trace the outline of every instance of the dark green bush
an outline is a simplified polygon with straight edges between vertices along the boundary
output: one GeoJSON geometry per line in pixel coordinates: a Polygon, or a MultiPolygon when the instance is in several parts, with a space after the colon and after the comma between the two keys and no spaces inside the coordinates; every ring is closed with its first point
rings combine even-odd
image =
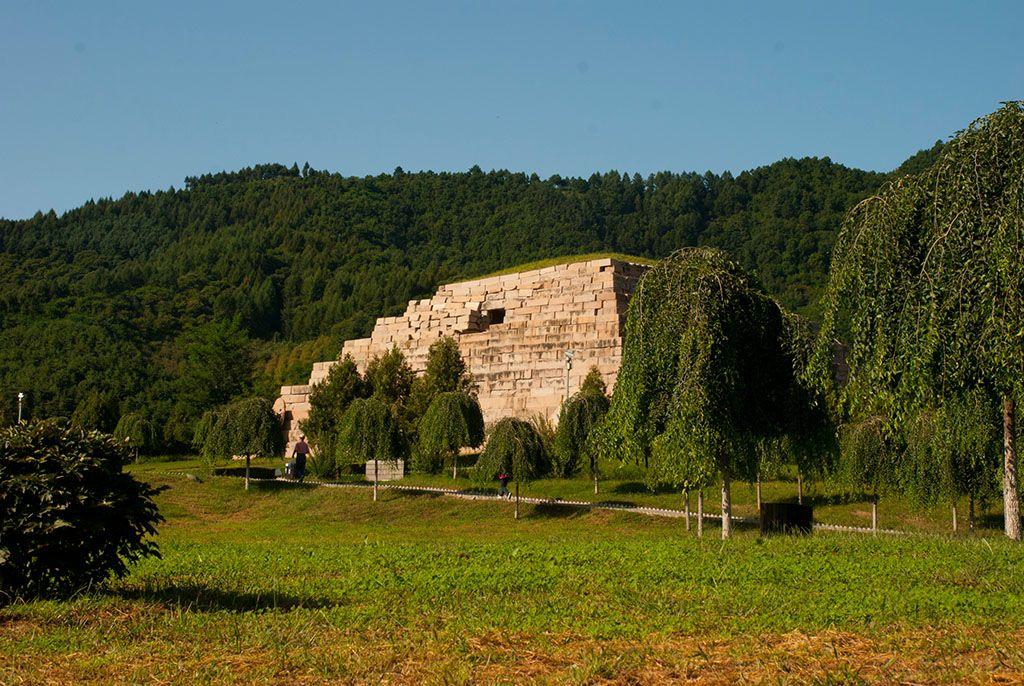
{"type": "Polygon", "coordinates": [[[162,519],[152,499],[160,490],[138,481],[121,470],[131,456],[127,448],[112,437],[63,422],[49,420],[0,429],[0,593],[12,598],[68,594],[127,573],[129,564],[147,556],[159,556],[157,545],[151,538],[162,519]]]}

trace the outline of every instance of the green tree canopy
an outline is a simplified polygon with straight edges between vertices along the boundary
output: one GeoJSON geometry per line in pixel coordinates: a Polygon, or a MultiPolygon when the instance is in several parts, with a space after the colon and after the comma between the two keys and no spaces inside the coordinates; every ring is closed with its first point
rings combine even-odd
{"type": "Polygon", "coordinates": [[[201,446],[201,454],[210,462],[240,456],[253,457],[274,455],[281,451],[283,438],[280,419],[273,410],[272,403],[264,398],[246,398],[234,401],[204,415],[197,424],[196,440],[201,446]]]}
{"type": "Polygon", "coordinates": [[[122,415],[118,422],[113,434],[115,441],[126,445],[141,454],[148,454],[158,449],[160,445],[160,438],[152,422],[141,412],[132,412],[122,415]]]}
{"type": "Polygon", "coordinates": [[[443,468],[451,468],[454,479],[457,475],[459,449],[466,447],[478,447],[484,440],[484,422],[479,403],[476,398],[462,391],[439,392],[431,402],[418,424],[418,437],[413,456],[415,468],[431,473],[437,473],[443,468]]]}
{"type": "Polygon", "coordinates": [[[345,412],[353,401],[368,395],[369,388],[360,375],[353,359],[347,354],[341,361],[331,367],[326,378],[312,388],[309,398],[310,410],[307,419],[301,423],[301,429],[310,440],[316,454],[310,469],[319,476],[335,475],[337,466],[335,459],[337,453],[335,443],[338,436],[339,427],[345,412]]]}
{"type": "Polygon", "coordinates": [[[393,347],[387,352],[376,356],[368,362],[365,378],[370,387],[372,395],[382,398],[388,402],[397,405],[402,405],[408,400],[415,375],[409,366],[403,353],[397,347],[393,347]]]}
{"type": "Polygon", "coordinates": [[[809,375],[831,392],[844,415],[857,423],[868,417],[881,417],[885,433],[897,434],[920,413],[978,389],[1002,399],[1004,431],[1004,515],[1007,536],[1021,538],[1015,448],[1017,409],[1024,387],[1024,336],[1024,144],[1024,111],[1019,103],[1010,103],[961,132],[943,148],[936,163],[918,176],[901,177],[851,211],[836,242],[830,278],[823,304],[824,318],[809,375]],[[847,338],[849,374],[845,384],[838,385],[830,361],[835,340],[847,338]]]}
{"type": "Polygon", "coordinates": [[[355,461],[363,463],[374,462],[373,497],[377,501],[378,462],[394,462],[406,457],[408,450],[407,438],[403,433],[393,405],[383,396],[375,394],[369,398],[358,398],[352,402],[342,418],[336,443],[337,459],[339,464],[355,461]]]}
{"type": "Polygon", "coordinates": [[[800,383],[799,337],[793,320],[740,266],[715,249],[689,249],[678,251],[645,274],[634,293],[628,311],[623,359],[608,414],[594,438],[603,453],[647,465],[649,482],[670,483],[690,488],[704,488],[719,476],[723,487],[723,536],[729,535],[731,510],[730,481],[736,477],[754,481],[767,443],[782,441],[800,442],[829,429],[826,421],[809,431],[808,414],[824,420],[826,414],[814,407],[818,399],[800,383]]]}
{"type": "Polygon", "coordinates": [[[425,373],[414,381],[410,395],[410,411],[417,417],[422,416],[437,394],[458,391],[469,393],[475,393],[474,384],[459,350],[457,342],[452,336],[443,336],[430,345],[425,373]]]}
{"type": "Polygon", "coordinates": [[[575,474],[582,469],[597,483],[598,475],[598,455],[589,441],[592,430],[605,416],[609,407],[609,400],[604,391],[605,386],[596,368],[591,370],[579,391],[563,404],[560,412],[553,445],[552,458],[552,475],[559,477],[568,477],[575,474]]]}
{"type": "Polygon", "coordinates": [[[506,417],[495,423],[490,432],[484,449],[476,465],[475,473],[478,479],[484,482],[492,481],[501,473],[509,474],[514,482],[528,482],[545,473],[548,466],[548,459],[542,439],[530,423],[514,417],[506,417]]]}

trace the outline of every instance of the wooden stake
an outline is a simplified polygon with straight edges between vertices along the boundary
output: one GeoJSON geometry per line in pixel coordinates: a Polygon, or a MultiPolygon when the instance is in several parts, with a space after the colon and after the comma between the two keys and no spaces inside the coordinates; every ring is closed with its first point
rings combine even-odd
{"type": "Polygon", "coordinates": [[[958,533],[958,528],[957,507],[955,502],[952,507],[952,529],[954,534],[958,533]]]}
{"type": "Polygon", "coordinates": [[[514,519],[518,520],[520,513],[520,506],[519,483],[516,479],[515,486],[515,502],[514,519]]]}
{"type": "Polygon", "coordinates": [[[703,503],[703,492],[702,489],[698,491],[697,504],[697,535],[700,539],[703,535],[704,510],[703,503]]]}
{"type": "Polygon", "coordinates": [[[729,539],[731,532],[731,503],[730,480],[728,474],[723,474],[722,482],[721,501],[721,515],[722,527],[721,536],[723,540],[729,539]]]}
{"type": "Polygon", "coordinates": [[[690,505],[690,501],[689,488],[684,489],[684,498],[685,525],[686,531],[691,531],[691,522],[690,505]]]}
{"type": "Polygon", "coordinates": [[[798,490],[798,504],[803,504],[803,488],[802,475],[798,472],[797,480],[798,490]]]}
{"type": "Polygon", "coordinates": [[[245,458],[246,462],[245,471],[245,482],[244,487],[247,492],[250,488],[250,456],[246,454],[245,458]]]}
{"type": "Polygon", "coordinates": [[[875,495],[872,500],[872,515],[871,513],[872,522],[871,527],[873,534],[877,534],[878,529],[877,508],[878,499],[875,495]]]}

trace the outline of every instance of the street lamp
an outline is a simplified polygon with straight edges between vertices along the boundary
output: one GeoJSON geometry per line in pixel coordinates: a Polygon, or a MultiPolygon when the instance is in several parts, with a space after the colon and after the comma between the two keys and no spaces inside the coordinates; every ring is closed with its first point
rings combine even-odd
{"type": "Polygon", "coordinates": [[[20,424],[22,421],[22,414],[23,402],[25,395],[23,392],[19,392],[17,396],[18,400],[18,423],[20,424]]]}
{"type": "Polygon", "coordinates": [[[572,349],[567,349],[565,352],[566,367],[565,386],[565,400],[569,400],[569,378],[573,360],[575,353],[572,349]]]}

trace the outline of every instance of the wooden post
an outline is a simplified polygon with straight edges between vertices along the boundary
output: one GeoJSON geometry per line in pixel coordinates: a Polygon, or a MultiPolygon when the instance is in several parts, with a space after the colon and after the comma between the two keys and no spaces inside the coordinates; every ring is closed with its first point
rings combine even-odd
{"type": "Polygon", "coordinates": [[[594,494],[597,495],[599,494],[599,480],[595,470],[594,478],[593,476],[594,488],[594,494]]]}
{"type": "Polygon", "coordinates": [[[873,534],[877,534],[878,529],[877,508],[878,498],[876,494],[872,499],[871,506],[872,504],[871,516],[872,522],[871,527],[873,534]]]}
{"type": "Polygon", "coordinates": [[[958,529],[957,506],[955,501],[952,507],[952,529],[954,534],[958,533],[958,529]]]}
{"type": "Polygon", "coordinates": [[[520,513],[520,507],[519,482],[520,481],[516,480],[515,485],[515,502],[514,519],[518,520],[520,513]]]}
{"type": "Polygon", "coordinates": [[[376,502],[378,501],[378,470],[379,460],[375,459],[374,462],[374,470],[373,493],[373,501],[376,502]]]}
{"type": "Polygon", "coordinates": [[[698,491],[697,508],[697,535],[699,538],[703,536],[703,522],[704,520],[703,495],[702,489],[698,491]]]}
{"type": "Polygon", "coordinates": [[[684,491],[685,505],[684,503],[685,521],[685,525],[686,531],[691,531],[691,526],[690,499],[689,490],[687,487],[684,491]]]}
{"type": "Polygon", "coordinates": [[[1016,464],[1015,434],[1015,400],[1008,395],[1004,398],[1003,409],[1004,447],[1003,491],[1004,507],[1004,528],[1006,536],[1015,541],[1021,541],[1020,513],[1019,498],[1016,464]]]}
{"type": "Polygon", "coordinates": [[[760,515],[762,500],[761,479],[759,471],[757,475],[756,488],[756,503],[758,512],[760,517],[760,515]]]}
{"type": "Polygon", "coordinates": [[[798,472],[797,478],[798,494],[798,504],[803,504],[803,489],[802,474],[798,472]]]}
{"type": "Polygon", "coordinates": [[[452,476],[453,480],[457,480],[458,455],[458,451],[457,449],[453,455],[453,472],[452,476]]]}
{"type": "Polygon", "coordinates": [[[245,480],[244,487],[247,492],[250,488],[250,456],[247,454],[245,457],[246,462],[245,469],[245,480]]]}
{"type": "Polygon", "coordinates": [[[721,515],[722,521],[722,529],[721,536],[724,541],[729,538],[731,534],[731,504],[730,479],[727,472],[723,472],[722,481],[722,494],[721,505],[722,511],[721,515]]]}

